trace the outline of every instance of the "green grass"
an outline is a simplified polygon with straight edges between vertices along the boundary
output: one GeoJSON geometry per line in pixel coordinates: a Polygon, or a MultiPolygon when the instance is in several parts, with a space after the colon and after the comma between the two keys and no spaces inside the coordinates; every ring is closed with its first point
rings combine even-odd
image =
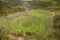
{"type": "MultiPolygon", "coordinates": [[[[41,37],[41,38],[43,40],[43,39],[46,39],[47,36],[49,35],[50,32],[51,32],[51,29],[52,29],[52,23],[51,22],[49,22],[49,20],[48,20],[50,17],[54,16],[54,14],[52,12],[47,12],[48,11],[42,10],[42,11],[39,10],[39,11],[36,10],[36,11],[34,11],[30,14],[31,16],[20,16],[14,19],[13,20],[11,19],[9,22],[9,18],[8,21],[6,20],[6,22],[4,24],[7,24],[4,26],[9,29],[8,29],[10,32],[13,32],[13,33],[16,32],[16,33],[21,33],[21,30],[23,32],[22,35],[24,35],[24,33],[26,33],[26,32],[32,32],[32,33],[36,33],[36,35],[33,36],[36,36],[37,39],[39,35],[39,39],[41,37]],[[43,11],[45,11],[44,13],[43,11]],[[12,20],[12,21],[11,20],[12,20]]],[[[3,26],[3,25],[0,25],[0,26],[3,26]]],[[[4,21],[5,21],[5,18],[4,21]]],[[[33,38],[34,38],[34,37],[33,38]]]]}
{"type": "Polygon", "coordinates": [[[33,16],[35,16],[43,19],[51,17],[55,15],[55,14],[56,13],[45,10],[38,10],[40,11],[36,11],[31,14],[33,16]]]}

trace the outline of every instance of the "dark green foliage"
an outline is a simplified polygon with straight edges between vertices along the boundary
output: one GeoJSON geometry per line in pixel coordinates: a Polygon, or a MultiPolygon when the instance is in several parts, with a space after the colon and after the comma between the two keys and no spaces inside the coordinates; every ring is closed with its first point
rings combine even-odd
{"type": "Polygon", "coordinates": [[[35,2],[31,2],[32,8],[37,9],[42,9],[40,8],[49,10],[53,11],[58,10],[60,9],[59,5],[60,7],[59,3],[54,3],[54,0],[53,2],[49,2],[37,1],[33,1],[35,2]]]}
{"type": "Polygon", "coordinates": [[[56,15],[54,18],[54,28],[59,29],[60,29],[60,15],[56,15]]]}
{"type": "Polygon", "coordinates": [[[35,1],[31,3],[33,8],[46,8],[51,5],[51,2],[46,2],[38,1],[40,2],[36,1],[38,2],[35,1]]]}
{"type": "Polygon", "coordinates": [[[24,9],[22,6],[9,2],[0,1],[0,16],[5,15],[6,15],[10,14],[14,12],[23,11],[24,9]]]}
{"type": "Polygon", "coordinates": [[[59,34],[55,32],[52,34],[54,34],[54,38],[58,40],[60,40],[60,34],[59,34]]]}
{"type": "Polygon", "coordinates": [[[54,33],[54,37],[58,40],[60,40],[60,15],[56,15],[54,18],[54,31],[55,29],[54,33]]]}
{"type": "MultiPolygon", "coordinates": [[[[7,2],[3,1],[0,1],[0,15],[8,15],[10,13],[17,12],[18,11],[22,11],[26,9],[22,6],[25,4],[23,1],[17,0],[7,0],[7,2]]],[[[25,5],[28,5],[28,8],[33,9],[47,9],[45,10],[55,11],[60,10],[60,1],[58,0],[55,0],[51,1],[45,1],[47,2],[43,1],[26,1],[29,3],[25,5]],[[30,5],[30,6],[29,7],[29,5],[30,5]]]]}

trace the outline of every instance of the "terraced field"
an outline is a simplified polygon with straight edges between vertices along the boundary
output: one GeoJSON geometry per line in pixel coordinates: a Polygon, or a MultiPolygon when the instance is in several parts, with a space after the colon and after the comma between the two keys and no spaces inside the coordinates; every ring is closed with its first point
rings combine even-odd
{"type": "Polygon", "coordinates": [[[2,22],[0,23],[0,26],[4,27],[4,30],[6,28],[6,30],[2,32],[6,32],[6,30],[9,32],[7,33],[8,35],[7,36],[11,34],[15,34],[14,36],[17,34],[17,35],[23,35],[25,37],[26,40],[30,40],[31,39],[31,40],[49,40],[50,39],[50,40],[53,39],[53,40],[56,40],[53,38],[52,37],[50,38],[50,37],[48,37],[49,35],[51,36],[52,34],[51,33],[52,33],[52,31],[53,30],[52,27],[53,27],[53,20],[52,17],[55,15],[54,12],[51,12],[46,10],[32,10],[32,11],[19,12],[14,14],[11,14],[5,17],[0,17],[0,22],[2,22]],[[8,34],[9,33],[9,34],[8,34]],[[51,35],[50,35],[51,34],[51,35]]]}

